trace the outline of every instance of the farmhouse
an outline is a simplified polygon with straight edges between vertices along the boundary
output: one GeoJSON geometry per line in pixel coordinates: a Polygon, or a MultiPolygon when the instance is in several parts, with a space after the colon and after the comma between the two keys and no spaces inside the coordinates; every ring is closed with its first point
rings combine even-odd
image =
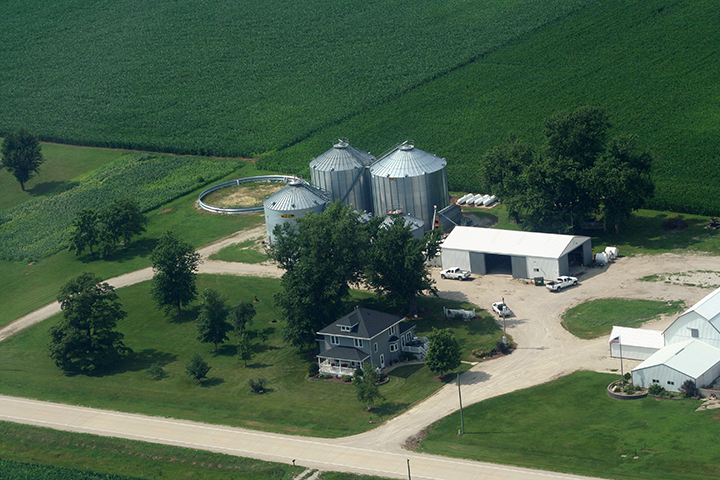
{"type": "Polygon", "coordinates": [[[365,308],[357,308],[318,332],[316,340],[319,344],[320,352],[317,356],[321,373],[337,375],[352,375],[356,369],[364,363],[382,369],[392,362],[399,360],[403,352],[422,356],[427,352],[426,339],[414,335],[415,326],[404,321],[401,317],[365,308]]]}
{"type": "Polygon", "coordinates": [[[537,277],[552,278],[570,274],[570,266],[575,264],[584,265],[592,262],[592,247],[590,237],[571,235],[552,234],[471,227],[456,227],[444,241],[442,245],[441,260],[443,268],[458,267],[480,275],[491,274],[509,274],[517,278],[528,278],[537,277]]]}

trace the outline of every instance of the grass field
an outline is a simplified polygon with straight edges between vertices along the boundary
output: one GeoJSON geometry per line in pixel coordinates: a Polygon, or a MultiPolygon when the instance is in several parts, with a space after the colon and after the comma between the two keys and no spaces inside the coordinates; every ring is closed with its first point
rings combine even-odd
{"type": "Polygon", "coordinates": [[[574,307],[565,312],[562,317],[562,326],[578,338],[590,339],[609,334],[614,326],[638,328],[644,323],[657,318],[661,315],[672,315],[680,312],[684,307],[683,302],[668,302],[647,300],[608,298],[588,301],[574,307]]]}
{"type": "Polygon", "coordinates": [[[618,401],[606,396],[605,388],[618,376],[588,372],[578,372],[550,383],[487,400],[464,409],[465,435],[458,436],[459,414],[453,414],[427,428],[429,435],[420,445],[420,450],[429,453],[543,469],[605,478],[682,480],[720,478],[720,446],[715,440],[720,415],[714,410],[695,412],[700,400],[657,400],[651,397],[633,401],[618,401]]]}
{"type": "Polygon", "coordinates": [[[228,246],[216,253],[210,256],[210,260],[216,260],[232,262],[249,263],[261,263],[269,260],[269,256],[265,252],[263,247],[258,247],[255,240],[248,240],[248,241],[228,246]]]}
{"type": "MultiPolygon", "coordinates": [[[[168,317],[156,309],[150,297],[148,282],[117,290],[128,317],[117,326],[125,336],[125,344],[135,351],[117,371],[98,376],[66,375],[53,365],[47,353],[48,329],[59,320],[57,316],[4,341],[0,354],[3,370],[2,393],[82,405],[294,434],[333,437],[355,434],[372,428],[369,418],[385,420],[401,412],[442,386],[442,382],[433,380],[434,374],[422,365],[402,366],[390,372],[390,382],[380,388],[387,399],[368,413],[355,398],[355,388],[350,384],[307,380],[309,360],[280,340],[280,330],[284,321],[273,301],[273,296],[280,287],[277,279],[200,275],[198,289],[213,288],[225,295],[231,305],[257,297],[261,301],[255,304],[258,313],[252,325],[254,356],[246,369],[235,355],[237,339],[233,336],[215,355],[211,353],[213,346],[196,341],[195,319],[198,306],[194,306],[181,317],[168,317]],[[185,374],[185,365],[195,353],[200,353],[213,368],[202,386],[197,385],[185,374]],[[267,378],[270,394],[250,395],[247,379],[267,378]],[[164,366],[168,378],[156,382],[144,371],[157,361],[164,366]],[[260,331],[268,335],[265,342],[261,341],[260,331]]],[[[474,334],[479,342],[494,332],[496,342],[501,334],[493,319],[487,316],[478,332],[457,323],[452,327],[467,350],[471,350],[474,334]]],[[[428,307],[420,307],[436,316],[439,303],[428,307]]],[[[365,292],[356,300],[372,305],[365,292]]],[[[418,326],[418,336],[426,332],[426,323],[418,326]]]]}

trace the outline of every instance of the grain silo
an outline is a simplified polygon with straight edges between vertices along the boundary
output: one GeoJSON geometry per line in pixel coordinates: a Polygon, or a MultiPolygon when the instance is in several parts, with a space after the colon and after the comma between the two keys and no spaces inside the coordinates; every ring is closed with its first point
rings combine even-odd
{"type": "Polygon", "coordinates": [[[300,179],[293,179],[284,187],[266,199],[263,204],[264,208],[268,242],[273,243],[274,239],[273,231],[276,225],[287,223],[295,224],[296,220],[311,212],[319,213],[323,212],[330,199],[328,193],[300,179]]]}
{"type": "Polygon", "coordinates": [[[418,149],[411,143],[405,142],[377,161],[370,169],[372,183],[374,212],[376,216],[384,216],[393,212],[406,214],[423,219],[425,231],[432,229],[434,208],[441,210],[449,204],[449,192],[447,179],[446,160],[418,149]]]}
{"type": "Polygon", "coordinates": [[[359,212],[373,212],[371,184],[369,172],[369,166],[375,161],[375,157],[351,146],[343,140],[339,140],[332,148],[316,158],[310,164],[312,184],[329,192],[331,196],[331,201],[339,199],[343,203],[354,206],[359,212]]]}

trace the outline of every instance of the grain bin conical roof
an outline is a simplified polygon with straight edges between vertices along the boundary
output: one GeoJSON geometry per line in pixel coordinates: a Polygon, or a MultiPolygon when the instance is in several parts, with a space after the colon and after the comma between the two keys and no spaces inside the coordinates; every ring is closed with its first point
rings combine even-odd
{"type": "Polygon", "coordinates": [[[310,168],[322,171],[345,171],[368,166],[375,161],[375,157],[369,153],[360,150],[351,146],[343,140],[339,140],[333,147],[316,158],[310,163],[310,168]]]}
{"type": "Polygon", "coordinates": [[[301,180],[294,180],[274,194],[267,198],[263,204],[266,209],[278,211],[292,211],[310,209],[328,203],[329,199],[328,195],[320,189],[312,186],[306,182],[301,180]]]}
{"type": "Polygon", "coordinates": [[[446,167],[446,160],[437,156],[416,148],[410,143],[404,143],[389,154],[384,157],[371,167],[370,171],[373,176],[395,178],[419,176],[436,172],[446,167]]]}

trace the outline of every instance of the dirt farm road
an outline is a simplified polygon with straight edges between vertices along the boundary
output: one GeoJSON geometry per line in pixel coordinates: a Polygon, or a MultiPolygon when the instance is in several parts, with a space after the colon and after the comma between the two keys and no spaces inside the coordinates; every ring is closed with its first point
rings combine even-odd
{"type": "MultiPolygon", "coordinates": [[[[326,470],[337,470],[399,478],[407,477],[406,460],[415,466],[413,478],[444,479],[486,478],[517,479],[551,478],[574,479],[583,477],[522,469],[413,453],[401,448],[407,438],[421,431],[424,427],[458,409],[457,386],[451,383],[405,413],[366,433],[333,440],[282,435],[168,419],[162,419],[7,397],[0,400],[0,419],[70,430],[186,446],[288,463],[294,458],[299,465],[326,470]]],[[[619,367],[618,360],[609,358],[608,339],[580,340],[568,333],[560,324],[560,316],[566,309],[591,299],[613,297],[670,301],[683,299],[688,307],[709,293],[709,289],[672,283],[639,281],[642,276],[664,273],[688,272],[709,277],[691,283],[714,282],[713,274],[700,272],[720,272],[720,256],[662,254],[619,259],[609,267],[584,270],[578,273],[580,285],[557,293],[505,276],[484,276],[465,282],[440,279],[438,268],[432,270],[442,297],[468,301],[489,310],[491,303],[503,297],[515,315],[506,320],[507,333],[520,345],[512,355],[479,364],[461,375],[464,406],[496,396],[543,383],[578,370],[608,372],[619,367]]],[[[205,260],[200,272],[240,275],[280,276],[281,271],[271,265],[247,265],[205,260]]],[[[53,304],[33,312],[0,330],[0,340],[59,311],[53,304]]],[[[203,258],[227,244],[262,235],[264,229],[257,228],[220,241],[201,250],[203,258]]],[[[108,280],[118,288],[151,278],[151,269],[145,269],[108,280]]],[[[663,330],[673,318],[663,318],[644,327],[663,330]]],[[[626,371],[639,363],[624,360],[626,371]]]]}

